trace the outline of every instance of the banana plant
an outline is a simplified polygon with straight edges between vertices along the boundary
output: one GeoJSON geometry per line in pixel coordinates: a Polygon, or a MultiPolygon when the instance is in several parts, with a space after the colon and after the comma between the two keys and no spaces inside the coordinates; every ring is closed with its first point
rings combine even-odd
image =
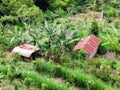
{"type": "Polygon", "coordinates": [[[25,42],[25,37],[28,33],[28,31],[24,32],[22,29],[18,29],[18,27],[16,25],[14,30],[8,30],[7,33],[7,37],[9,40],[9,47],[13,47],[19,44],[21,44],[25,42]]]}
{"type": "MultiPolygon", "coordinates": [[[[55,56],[58,56],[56,54],[59,53],[59,51],[61,48],[61,42],[60,37],[62,34],[61,35],[62,31],[60,28],[61,28],[61,25],[57,25],[57,23],[55,22],[52,24],[50,26],[46,20],[44,24],[45,29],[44,29],[48,38],[47,43],[46,41],[47,45],[48,53],[48,58],[50,58],[52,54],[55,54],[55,56]]],[[[63,37],[64,39],[64,36],[63,37]]]]}
{"type": "Polygon", "coordinates": [[[92,9],[94,12],[97,5],[97,0],[95,0],[93,1],[88,4],[87,3],[88,8],[92,9]]]}
{"type": "Polygon", "coordinates": [[[102,41],[101,47],[103,47],[108,51],[113,51],[118,52],[120,49],[119,48],[120,44],[119,40],[120,41],[119,37],[120,39],[120,33],[118,29],[116,29],[112,24],[111,28],[108,28],[107,32],[104,32],[107,34],[101,34],[100,37],[102,41]],[[113,40],[114,40],[114,41],[113,42],[113,40]]]}
{"type": "Polygon", "coordinates": [[[58,24],[55,20],[53,23],[54,24],[49,24],[46,20],[44,23],[44,29],[43,29],[45,34],[44,35],[46,34],[46,39],[47,37],[46,44],[46,51],[49,59],[50,58],[52,57],[54,59],[60,59],[60,57],[62,53],[62,52],[66,51],[67,52],[71,52],[71,51],[73,47],[71,47],[72,43],[73,43],[77,40],[79,39],[74,38],[76,39],[73,39],[71,34],[69,32],[69,36],[72,38],[68,38],[66,37],[67,29],[62,24],[58,24]]]}
{"type": "Polygon", "coordinates": [[[112,29],[114,30],[111,30],[114,35],[117,39],[115,40],[117,40],[116,43],[116,47],[115,48],[116,52],[120,52],[120,30],[118,29],[116,29],[112,24],[112,29]]]}

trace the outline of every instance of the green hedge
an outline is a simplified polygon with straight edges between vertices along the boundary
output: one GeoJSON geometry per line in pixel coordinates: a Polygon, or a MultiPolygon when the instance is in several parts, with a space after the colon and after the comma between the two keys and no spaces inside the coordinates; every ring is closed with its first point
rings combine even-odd
{"type": "Polygon", "coordinates": [[[35,6],[34,1],[32,0],[18,0],[20,1],[14,0],[9,0],[11,1],[7,0],[2,0],[2,2],[0,4],[0,14],[1,18],[0,19],[1,23],[5,24],[8,23],[13,24],[22,21],[30,21],[28,22],[33,21],[42,21],[43,17],[42,12],[43,11],[38,8],[40,7],[35,6]]]}

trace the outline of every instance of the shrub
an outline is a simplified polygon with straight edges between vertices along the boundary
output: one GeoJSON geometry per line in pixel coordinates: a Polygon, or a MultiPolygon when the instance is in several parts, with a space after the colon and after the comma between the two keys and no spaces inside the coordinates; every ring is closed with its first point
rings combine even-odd
{"type": "Polygon", "coordinates": [[[93,23],[92,24],[90,30],[90,34],[94,34],[94,35],[98,36],[99,32],[98,22],[95,20],[91,22],[93,23]]]}
{"type": "Polygon", "coordinates": [[[35,6],[29,7],[26,5],[21,5],[21,6],[16,13],[18,17],[19,18],[24,21],[26,22],[27,20],[30,24],[30,22],[41,22],[43,20],[43,16],[42,12],[39,8],[35,6]],[[31,12],[32,12],[32,13],[31,14],[31,12]]]}
{"type": "Polygon", "coordinates": [[[54,20],[57,16],[53,11],[47,10],[43,15],[46,20],[54,20]]]}
{"type": "Polygon", "coordinates": [[[62,17],[65,16],[66,12],[61,8],[59,8],[55,10],[55,14],[56,13],[58,17],[62,17]]]}
{"type": "Polygon", "coordinates": [[[0,19],[0,20],[2,24],[2,25],[11,24],[17,24],[18,22],[18,18],[14,16],[2,16],[0,19]]]}
{"type": "Polygon", "coordinates": [[[49,2],[51,7],[54,8],[59,8],[59,7],[63,8],[67,7],[67,6],[70,1],[71,0],[50,0],[47,2],[49,2]]]}
{"type": "Polygon", "coordinates": [[[107,7],[107,9],[105,11],[106,17],[112,17],[110,16],[114,17],[118,16],[118,10],[116,8],[112,7],[107,7]]]}
{"type": "Polygon", "coordinates": [[[38,7],[34,5],[34,1],[32,0],[18,0],[20,1],[13,0],[15,1],[2,0],[1,6],[0,9],[0,13],[3,18],[2,19],[3,23],[4,23],[16,24],[16,22],[21,22],[22,20],[25,21],[29,21],[29,22],[33,21],[37,22],[35,21],[42,21],[43,17],[42,12],[38,7]]]}

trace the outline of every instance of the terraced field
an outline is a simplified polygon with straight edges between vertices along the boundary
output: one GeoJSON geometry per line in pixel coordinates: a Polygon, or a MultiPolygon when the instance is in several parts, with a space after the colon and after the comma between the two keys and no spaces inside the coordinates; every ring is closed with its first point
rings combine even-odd
{"type": "Polygon", "coordinates": [[[109,2],[105,0],[75,0],[77,1],[71,0],[23,0],[0,0],[0,90],[120,90],[120,14],[119,10],[120,4],[119,0],[110,0],[109,2]],[[91,47],[94,53],[90,54],[91,50],[86,50],[78,44],[80,50],[73,48],[80,42],[87,40],[82,46],[86,45],[87,48],[91,47]],[[99,39],[100,43],[97,47],[95,41],[92,43],[87,43],[90,37],[88,36],[93,36],[99,39]],[[37,50],[26,47],[21,51],[20,47],[25,45],[37,47],[37,50]],[[20,53],[14,53],[13,49],[18,46],[20,53]],[[94,57],[90,59],[89,56],[94,54],[95,53],[94,57]],[[25,50],[29,51],[26,53],[23,51],[25,50]],[[31,49],[32,53],[28,53],[31,49]],[[25,56],[21,54],[27,54],[25,56]],[[86,40],[87,36],[89,38],[86,40]]]}
{"type": "Polygon", "coordinates": [[[119,70],[117,70],[117,66],[119,64],[114,62],[116,61],[105,60],[105,58],[99,59],[101,58],[94,59],[89,61],[83,60],[72,60],[63,64],[56,63],[50,60],[51,61],[46,61],[42,59],[37,59],[28,63],[28,62],[21,61],[17,58],[11,58],[9,59],[1,58],[0,64],[1,62],[0,69],[0,86],[2,90],[7,90],[10,88],[11,90],[16,89],[24,90],[28,89],[33,90],[57,90],[117,90],[116,85],[119,86],[119,78],[116,78],[114,77],[118,75],[119,76],[119,70]],[[112,64],[112,62],[115,67],[110,65],[112,65],[112,64]],[[111,76],[115,76],[113,77],[109,77],[111,76]],[[104,70],[107,69],[107,71],[104,70]],[[98,70],[96,71],[93,70],[98,70]]]}

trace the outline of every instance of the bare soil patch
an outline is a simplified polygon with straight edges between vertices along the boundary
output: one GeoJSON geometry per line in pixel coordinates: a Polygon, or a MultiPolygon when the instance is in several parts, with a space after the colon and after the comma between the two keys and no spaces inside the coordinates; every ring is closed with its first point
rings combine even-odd
{"type": "Polygon", "coordinates": [[[111,52],[106,52],[105,57],[108,59],[112,60],[115,59],[113,60],[117,59],[117,57],[115,53],[111,52]]]}

